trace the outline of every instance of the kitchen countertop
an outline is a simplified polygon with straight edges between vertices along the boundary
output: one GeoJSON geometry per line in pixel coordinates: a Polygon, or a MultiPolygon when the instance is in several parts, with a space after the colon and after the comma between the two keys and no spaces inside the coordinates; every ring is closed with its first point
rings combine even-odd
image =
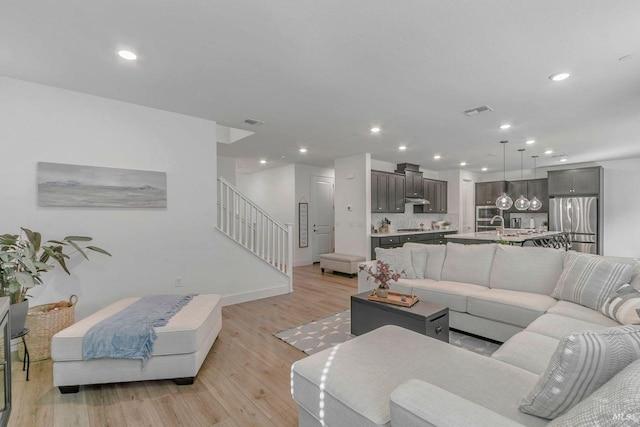
{"type": "Polygon", "coordinates": [[[497,231],[487,231],[481,232],[446,235],[447,239],[475,240],[490,241],[504,241],[516,243],[522,243],[528,240],[541,237],[548,237],[560,234],[562,233],[559,231],[531,232],[525,230],[507,229],[502,236],[498,236],[497,231]]]}
{"type": "Polygon", "coordinates": [[[446,230],[442,229],[432,230],[410,231],[401,231],[403,232],[393,231],[385,233],[370,233],[370,237],[386,237],[406,235],[425,234],[432,233],[449,232],[457,232],[457,230],[451,228],[446,230]]]}

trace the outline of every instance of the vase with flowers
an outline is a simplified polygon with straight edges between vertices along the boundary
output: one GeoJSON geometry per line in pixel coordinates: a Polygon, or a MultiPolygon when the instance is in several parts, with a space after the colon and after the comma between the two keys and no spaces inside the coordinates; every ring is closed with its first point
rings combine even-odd
{"type": "Polygon", "coordinates": [[[375,290],[375,292],[378,297],[385,298],[388,296],[389,286],[390,281],[396,282],[404,274],[404,270],[398,272],[392,269],[389,264],[384,262],[381,260],[377,260],[374,273],[374,266],[370,266],[367,268],[363,265],[359,266],[360,271],[365,271],[368,275],[367,280],[373,277],[374,281],[378,286],[375,290]]]}

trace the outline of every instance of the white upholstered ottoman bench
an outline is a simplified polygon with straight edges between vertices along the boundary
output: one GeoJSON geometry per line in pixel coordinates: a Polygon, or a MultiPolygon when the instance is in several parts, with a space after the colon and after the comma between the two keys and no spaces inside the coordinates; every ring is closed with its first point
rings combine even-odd
{"type": "Polygon", "coordinates": [[[325,269],[329,269],[338,272],[349,274],[353,277],[358,271],[358,264],[367,260],[362,256],[334,253],[319,254],[321,270],[324,274],[325,269]]]}
{"type": "Polygon", "coordinates": [[[139,299],[139,297],[127,298],[116,302],[59,332],[52,338],[51,351],[53,362],[53,378],[54,386],[59,388],[62,393],[76,393],[82,385],[165,379],[172,379],[179,385],[192,384],[203,362],[210,350],[221,328],[222,322],[220,296],[213,294],[195,295],[192,300],[172,317],[165,326],[155,328],[157,335],[151,357],[143,367],[142,360],[109,358],[88,360],[83,360],[83,337],[92,326],[122,310],[139,299]]]}

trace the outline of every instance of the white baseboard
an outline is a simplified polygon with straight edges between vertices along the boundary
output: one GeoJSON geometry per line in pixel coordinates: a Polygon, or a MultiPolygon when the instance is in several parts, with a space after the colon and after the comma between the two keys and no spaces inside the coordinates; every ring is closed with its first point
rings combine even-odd
{"type": "Polygon", "coordinates": [[[310,259],[306,259],[308,260],[304,260],[294,261],[292,266],[297,267],[311,265],[313,264],[313,261],[310,259]]]}
{"type": "Polygon", "coordinates": [[[274,296],[283,295],[289,293],[289,285],[287,284],[259,290],[242,293],[227,295],[221,297],[222,306],[226,306],[261,299],[274,296]]]}

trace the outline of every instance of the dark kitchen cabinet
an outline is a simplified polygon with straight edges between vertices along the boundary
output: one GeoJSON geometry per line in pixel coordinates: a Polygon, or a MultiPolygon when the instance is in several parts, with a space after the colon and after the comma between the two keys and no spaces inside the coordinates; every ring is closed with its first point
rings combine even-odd
{"type": "Polygon", "coordinates": [[[371,171],[371,213],[404,213],[405,189],[405,176],[386,172],[376,171],[371,171]]]}
{"type": "Polygon", "coordinates": [[[448,181],[436,181],[436,194],[438,202],[437,209],[437,213],[448,213],[448,194],[447,196],[448,188],[448,181]]]}
{"type": "Polygon", "coordinates": [[[475,196],[476,206],[486,206],[495,205],[497,198],[501,196],[504,191],[505,185],[505,181],[497,181],[493,182],[484,182],[475,184],[475,196]]]}
{"type": "MultiPolygon", "coordinates": [[[[542,202],[542,208],[538,212],[543,213],[548,211],[548,187],[546,178],[541,178],[543,179],[512,181],[508,182],[508,194],[514,202],[523,194],[529,201],[535,196],[542,202]]],[[[524,212],[526,211],[518,211],[514,205],[507,212],[511,213],[524,212]]]]}
{"type": "Polygon", "coordinates": [[[548,194],[551,196],[563,196],[561,195],[575,196],[596,195],[600,193],[602,170],[601,166],[600,167],[586,168],[565,170],[553,171],[548,171],[548,194]]]}
{"type": "Polygon", "coordinates": [[[404,173],[406,178],[405,187],[405,193],[406,197],[413,198],[424,198],[423,177],[423,173],[417,171],[405,170],[404,173]]]}
{"type": "Polygon", "coordinates": [[[389,211],[388,196],[388,190],[389,174],[383,172],[371,171],[371,208],[372,212],[386,213],[389,211]]]}
{"type": "Polygon", "coordinates": [[[543,178],[541,179],[536,179],[528,180],[528,191],[527,196],[530,201],[534,196],[538,198],[542,203],[542,208],[536,212],[545,213],[549,211],[548,183],[548,179],[543,178]]]}
{"type": "Polygon", "coordinates": [[[388,204],[390,213],[405,213],[405,176],[396,174],[389,174],[388,179],[388,204]]]}
{"type": "Polygon", "coordinates": [[[431,203],[424,205],[414,205],[414,213],[447,213],[447,195],[448,183],[445,181],[436,180],[425,178],[423,180],[424,198],[431,203]]]}

